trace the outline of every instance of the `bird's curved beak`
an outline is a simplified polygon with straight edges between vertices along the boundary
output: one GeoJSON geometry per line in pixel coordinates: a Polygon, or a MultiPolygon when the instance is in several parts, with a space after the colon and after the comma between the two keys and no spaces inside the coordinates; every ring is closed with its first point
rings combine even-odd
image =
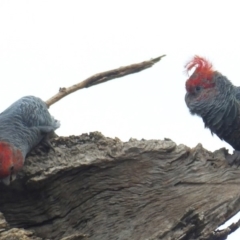
{"type": "Polygon", "coordinates": [[[6,186],[10,185],[10,183],[16,179],[16,174],[13,173],[11,174],[5,178],[2,179],[2,182],[6,185],[8,185],[6,186]]]}

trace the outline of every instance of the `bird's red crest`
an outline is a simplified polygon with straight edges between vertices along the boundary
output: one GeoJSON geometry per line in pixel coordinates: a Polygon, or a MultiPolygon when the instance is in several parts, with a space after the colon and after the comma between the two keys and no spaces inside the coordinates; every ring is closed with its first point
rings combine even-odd
{"type": "Polygon", "coordinates": [[[186,82],[186,87],[187,91],[192,91],[190,90],[197,86],[201,86],[205,88],[209,88],[214,86],[214,83],[212,78],[214,70],[213,71],[212,65],[209,61],[204,58],[198,56],[194,56],[194,58],[185,65],[186,70],[189,71],[194,67],[196,67],[195,71],[194,72],[186,82]]]}

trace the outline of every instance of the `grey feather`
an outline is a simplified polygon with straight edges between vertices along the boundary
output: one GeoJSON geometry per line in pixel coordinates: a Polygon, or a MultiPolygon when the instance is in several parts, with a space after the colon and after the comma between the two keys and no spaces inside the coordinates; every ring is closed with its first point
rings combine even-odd
{"type": "Polygon", "coordinates": [[[215,87],[208,89],[203,89],[201,93],[196,94],[186,93],[185,100],[188,107],[191,113],[202,117],[205,127],[209,128],[211,132],[216,134],[220,139],[224,140],[230,144],[235,150],[240,150],[240,87],[236,87],[224,76],[218,72],[214,72],[213,79],[215,87]],[[200,98],[198,94],[203,94],[204,97],[200,98]]]}
{"type": "Polygon", "coordinates": [[[32,96],[27,96],[22,98],[15,102],[4,111],[0,115],[0,140],[8,142],[13,145],[17,148],[21,150],[24,158],[29,151],[35,146],[49,133],[55,130],[60,127],[60,122],[54,119],[50,114],[46,105],[44,101],[39,98],[32,96]]]}

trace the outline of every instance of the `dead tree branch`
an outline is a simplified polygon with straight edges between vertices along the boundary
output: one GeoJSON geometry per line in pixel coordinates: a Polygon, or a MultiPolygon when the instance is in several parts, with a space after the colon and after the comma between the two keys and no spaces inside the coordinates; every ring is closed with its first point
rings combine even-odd
{"type": "Polygon", "coordinates": [[[49,108],[50,106],[64,97],[76,91],[84,88],[88,88],[98,84],[106,82],[110,80],[122,77],[131,74],[139,72],[151,67],[156,63],[160,61],[160,59],[167,55],[162,55],[162,56],[146,61],[126,66],[111,70],[99,73],[96,74],[79,83],[67,88],[64,87],[59,89],[59,92],[48,100],[47,99],[46,104],[47,104],[49,108]]]}

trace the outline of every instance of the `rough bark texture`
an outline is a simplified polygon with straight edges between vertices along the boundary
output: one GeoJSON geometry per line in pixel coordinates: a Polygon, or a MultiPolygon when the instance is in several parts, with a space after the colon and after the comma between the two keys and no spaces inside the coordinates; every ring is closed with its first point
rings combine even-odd
{"type": "Polygon", "coordinates": [[[240,210],[240,179],[240,168],[228,166],[225,161],[226,150],[222,149],[213,153],[203,149],[200,143],[194,150],[182,145],[176,145],[172,140],[136,140],[132,139],[128,142],[122,142],[118,139],[107,138],[96,132],[89,134],[84,134],[80,136],[60,137],[52,140],[55,151],[45,152],[40,149],[33,151],[26,161],[24,169],[10,187],[0,184],[0,213],[0,239],[58,239],[66,240],[85,239],[103,240],[112,239],[146,239],[150,240],[159,239],[209,239],[223,239],[231,232],[238,228],[238,223],[229,228],[218,232],[213,230],[240,210]]]}

